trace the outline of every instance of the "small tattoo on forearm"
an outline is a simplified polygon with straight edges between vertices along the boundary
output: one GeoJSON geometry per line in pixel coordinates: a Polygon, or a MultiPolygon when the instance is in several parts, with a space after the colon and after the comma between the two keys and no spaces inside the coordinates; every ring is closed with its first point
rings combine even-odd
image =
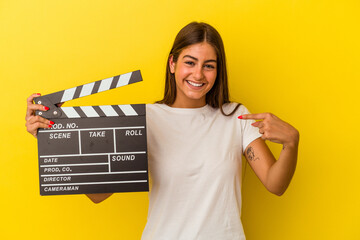
{"type": "Polygon", "coordinates": [[[249,147],[246,152],[246,154],[249,160],[251,161],[255,161],[259,159],[260,158],[256,157],[254,151],[252,147],[249,147]]]}

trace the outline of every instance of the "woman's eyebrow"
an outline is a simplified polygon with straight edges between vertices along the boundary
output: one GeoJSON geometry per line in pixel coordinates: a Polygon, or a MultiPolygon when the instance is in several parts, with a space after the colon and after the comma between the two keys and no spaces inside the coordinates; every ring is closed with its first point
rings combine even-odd
{"type": "MultiPolygon", "coordinates": [[[[197,58],[190,55],[184,55],[184,57],[182,58],[188,57],[196,61],[198,61],[198,59],[197,58]]],[[[206,60],[205,63],[212,62],[218,62],[216,60],[210,59],[211,60],[206,60]]]]}

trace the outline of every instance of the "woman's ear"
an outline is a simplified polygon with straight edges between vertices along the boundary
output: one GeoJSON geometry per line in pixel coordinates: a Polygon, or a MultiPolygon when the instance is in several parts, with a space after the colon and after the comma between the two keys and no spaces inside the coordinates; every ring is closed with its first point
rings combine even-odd
{"type": "Polygon", "coordinates": [[[170,71],[173,75],[175,72],[175,67],[176,63],[173,61],[173,55],[171,55],[169,59],[169,65],[170,71]]]}

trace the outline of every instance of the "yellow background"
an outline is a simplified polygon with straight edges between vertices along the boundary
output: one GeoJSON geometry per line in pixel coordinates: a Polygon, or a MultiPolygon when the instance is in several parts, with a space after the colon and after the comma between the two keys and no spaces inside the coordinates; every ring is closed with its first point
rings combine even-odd
{"type": "MultiPolygon", "coordinates": [[[[208,22],[218,29],[224,40],[228,63],[232,99],[243,103],[253,112],[272,112],[297,127],[301,134],[298,165],[294,178],[285,195],[278,197],[266,191],[248,165],[245,171],[243,190],[243,223],[248,240],[331,239],[360,240],[360,180],[359,176],[360,160],[358,147],[359,129],[359,86],[360,68],[359,29],[360,2],[356,0],[337,0],[272,1],[260,0],[222,1],[116,1],[64,0],[60,1],[34,0],[0,0],[0,67],[1,91],[0,200],[0,239],[139,239],[146,221],[148,193],[130,193],[116,194],[101,204],[93,204],[83,195],[53,196],[40,197],[38,184],[37,142],[25,129],[26,97],[35,92],[46,94],[135,70],[141,69],[144,82],[72,101],[64,106],[139,103],[150,103],[162,98],[166,59],[176,33],[185,25],[193,20],[208,22]]],[[[282,148],[275,144],[268,144],[277,156],[282,148]]]]}

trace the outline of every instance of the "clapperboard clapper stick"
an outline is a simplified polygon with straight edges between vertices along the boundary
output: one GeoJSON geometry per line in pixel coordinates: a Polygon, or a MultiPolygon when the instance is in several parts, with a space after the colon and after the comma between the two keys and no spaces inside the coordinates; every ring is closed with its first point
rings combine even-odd
{"type": "Polygon", "coordinates": [[[36,111],[36,114],[55,122],[51,129],[38,129],[38,147],[40,190],[40,195],[58,195],[75,194],[148,191],[148,175],[146,129],[146,119],[145,104],[113,105],[69,107],[57,107],[56,104],[64,102],[138,82],[142,80],[140,70],[128,73],[35,98],[35,103],[49,107],[49,111],[36,111]]]}

